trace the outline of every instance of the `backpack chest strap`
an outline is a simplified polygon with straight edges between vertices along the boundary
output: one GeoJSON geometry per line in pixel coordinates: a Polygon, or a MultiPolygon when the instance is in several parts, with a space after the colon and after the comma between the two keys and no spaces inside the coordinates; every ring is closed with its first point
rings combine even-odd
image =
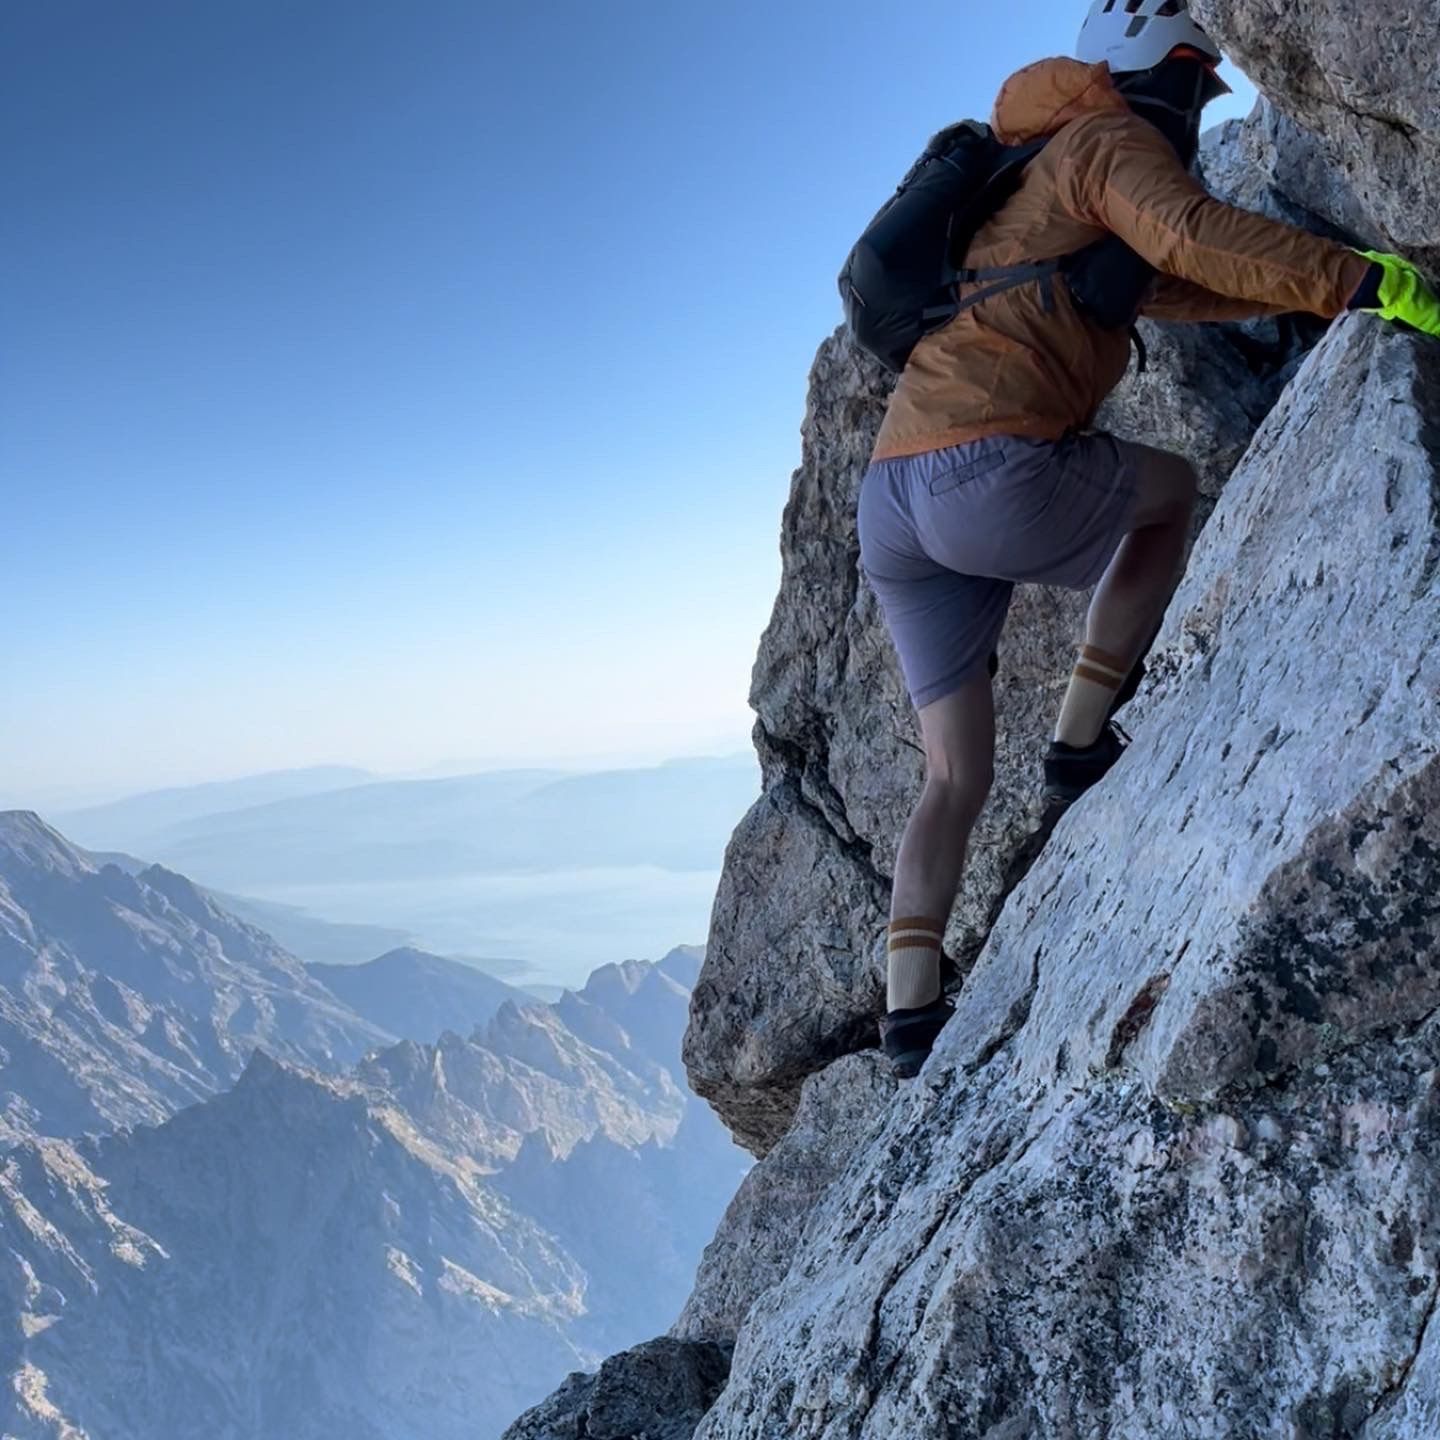
{"type": "Polygon", "coordinates": [[[1040,281],[1043,307],[1046,314],[1052,314],[1055,308],[1053,278],[1061,269],[1061,261],[1059,259],[1005,267],[958,270],[955,281],[962,284],[985,283],[985,288],[959,301],[954,308],[954,313],[959,314],[988,299],[1034,281],[1040,281]]]}
{"type": "Polygon", "coordinates": [[[1054,276],[1060,271],[1062,263],[1059,259],[1013,266],[978,269],[961,269],[955,273],[954,284],[984,283],[985,288],[963,299],[926,309],[922,314],[926,323],[954,317],[988,299],[1034,281],[1039,281],[1042,288],[1042,303],[1045,314],[1053,313],[1055,307],[1053,285],[1054,276]]]}

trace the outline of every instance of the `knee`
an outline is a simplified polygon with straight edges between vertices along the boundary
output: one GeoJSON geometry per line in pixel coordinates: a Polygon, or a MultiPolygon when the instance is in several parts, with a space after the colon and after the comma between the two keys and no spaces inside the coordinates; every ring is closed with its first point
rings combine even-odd
{"type": "Polygon", "coordinates": [[[1187,516],[1194,508],[1199,496],[1200,475],[1193,462],[1184,457],[1176,456],[1177,472],[1176,478],[1177,497],[1183,505],[1187,516]]]}
{"type": "Polygon", "coordinates": [[[941,758],[931,760],[927,770],[926,793],[933,803],[960,819],[972,819],[979,814],[989,796],[994,780],[993,764],[980,770],[973,766],[965,768],[941,758]]]}
{"type": "Polygon", "coordinates": [[[1199,494],[1199,474],[1194,464],[1186,457],[1176,454],[1167,454],[1161,482],[1156,488],[1158,492],[1156,498],[1164,509],[1169,511],[1170,517],[1176,520],[1187,520],[1193,511],[1199,494]]]}
{"type": "Polygon", "coordinates": [[[1195,466],[1184,456],[1147,447],[1136,447],[1140,454],[1135,473],[1137,493],[1136,519],[1138,528],[1154,525],[1169,526],[1188,524],[1193,514],[1199,493],[1199,476],[1195,466]]]}

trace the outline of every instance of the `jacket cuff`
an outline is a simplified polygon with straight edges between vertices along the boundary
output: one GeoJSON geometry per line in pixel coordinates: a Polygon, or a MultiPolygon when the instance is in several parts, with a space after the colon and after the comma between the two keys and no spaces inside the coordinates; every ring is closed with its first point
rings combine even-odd
{"type": "Polygon", "coordinates": [[[1384,267],[1373,262],[1346,305],[1349,311],[1376,310],[1381,308],[1380,292],[1385,276],[1384,267]]]}

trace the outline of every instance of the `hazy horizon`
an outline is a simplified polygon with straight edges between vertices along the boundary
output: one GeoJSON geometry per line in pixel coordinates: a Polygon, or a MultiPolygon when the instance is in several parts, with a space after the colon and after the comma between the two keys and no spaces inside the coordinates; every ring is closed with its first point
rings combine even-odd
{"type": "Polygon", "coordinates": [[[584,753],[463,757],[442,759],[406,769],[386,770],[337,759],[271,769],[229,769],[219,773],[85,786],[31,784],[21,777],[7,781],[5,768],[0,764],[0,810],[32,810],[48,821],[78,811],[155,794],[329,770],[353,770],[365,776],[354,783],[393,782],[464,777],[509,771],[536,769],[588,774],[698,761],[737,762],[754,756],[749,727],[730,744],[719,740],[715,746],[682,753],[658,749],[584,753]]]}
{"type": "Polygon", "coordinates": [[[440,955],[509,959],[521,984],[576,985],[597,965],[661,953],[679,943],[704,943],[726,844],[762,787],[759,759],[749,747],[724,756],[668,757],[657,765],[496,768],[445,776],[395,777],[335,768],[274,772],[205,785],[147,792],[87,808],[39,811],[64,839],[97,856],[124,855],[143,865],[158,864],[223,897],[284,907],[295,953],[309,960],[312,939],[332,950],[342,937],[307,924],[343,927],[348,960],[375,958],[365,937],[382,931],[440,955]]]}

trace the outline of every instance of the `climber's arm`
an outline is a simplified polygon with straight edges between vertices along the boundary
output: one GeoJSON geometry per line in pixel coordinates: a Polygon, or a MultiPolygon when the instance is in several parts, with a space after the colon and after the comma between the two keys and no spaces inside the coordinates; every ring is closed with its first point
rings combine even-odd
{"type": "MultiPolygon", "coordinates": [[[[1137,116],[1115,114],[1080,121],[1056,170],[1059,199],[1073,217],[1117,234],[1164,275],[1248,307],[1241,314],[1306,311],[1329,319],[1343,312],[1368,273],[1369,262],[1347,247],[1213,199],[1190,175],[1160,132],[1137,116]]],[[[1232,318],[1212,311],[1202,318],[1232,318]]]]}
{"type": "Polygon", "coordinates": [[[1182,279],[1163,274],[1158,277],[1150,295],[1142,305],[1141,314],[1146,317],[1163,321],[1187,323],[1199,322],[1236,321],[1294,312],[1291,307],[1229,297],[1182,279]]]}

